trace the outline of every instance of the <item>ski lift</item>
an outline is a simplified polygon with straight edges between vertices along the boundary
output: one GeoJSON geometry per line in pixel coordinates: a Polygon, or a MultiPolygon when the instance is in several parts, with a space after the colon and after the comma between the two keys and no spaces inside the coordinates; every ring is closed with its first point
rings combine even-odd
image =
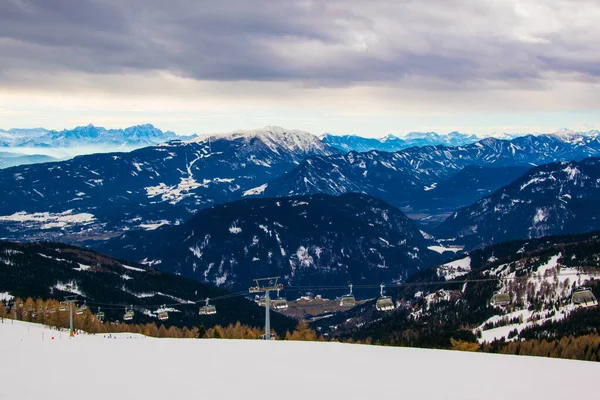
{"type": "Polygon", "coordinates": [[[261,307],[265,307],[266,305],[266,298],[267,297],[263,296],[258,297],[258,296],[255,298],[255,302],[261,307]]]}
{"type": "Polygon", "coordinates": [[[394,309],[395,307],[392,298],[389,296],[384,296],[383,292],[384,286],[382,283],[380,286],[380,299],[379,297],[376,303],[376,309],[379,311],[390,311],[394,309]]]}
{"type": "Polygon", "coordinates": [[[99,306],[96,316],[99,321],[103,321],[105,317],[105,313],[101,311],[101,309],[99,306]]]}
{"type": "Polygon", "coordinates": [[[491,305],[494,306],[499,306],[501,307],[509,305],[511,301],[510,293],[505,292],[495,291],[490,301],[491,305]]]}
{"type": "Polygon", "coordinates": [[[272,301],[273,308],[276,310],[284,310],[288,308],[288,303],[286,299],[279,296],[279,290],[277,290],[277,298],[272,301]]]}
{"type": "Polygon", "coordinates": [[[345,295],[341,297],[339,305],[343,307],[351,307],[355,306],[356,302],[355,298],[352,293],[352,289],[353,285],[351,284],[349,285],[350,293],[345,295]]]}
{"type": "Polygon", "coordinates": [[[205,302],[206,302],[205,306],[201,307],[199,311],[199,315],[211,315],[216,314],[216,307],[212,305],[209,305],[209,298],[206,298],[205,302]]]}
{"type": "Polygon", "coordinates": [[[571,301],[573,305],[585,308],[595,306],[598,304],[597,300],[590,288],[580,287],[573,292],[571,301]]]}
{"type": "Polygon", "coordinates": [[[158,310],[158,318],[161,322],[162,321],[168,320],[168,313],[164,304],[161,309],[158,310]]]}
{"type": "Polygon", "coordinates": [[[133,306],[130,306],[132,307],[128,310],[129,309],[125,308],[125,313],[123,317],[123,320],[128,321],[132,320],[134,316],[133,306]]]}
{"type": "Polygon", "coordinates": [[[67,311],[67,307],[66,303],[62,302],[59,305],[59,311],[67,311]]]}
{"type": "Polygon", "coordinates": [[[85,301],[84,300],[84,304],[80,305],[82,306],[77,307],[76,312],[77,315],[82,315],[84,311],[88,308],[85,301]]]}

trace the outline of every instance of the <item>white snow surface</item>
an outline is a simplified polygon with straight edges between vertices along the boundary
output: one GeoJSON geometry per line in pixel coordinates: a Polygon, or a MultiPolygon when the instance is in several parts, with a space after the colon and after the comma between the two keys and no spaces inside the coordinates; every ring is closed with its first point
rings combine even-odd
{"type": "Polygon", "coordinates": [[[436,252],[441,254],[447,251],[451,252],[456,253],[464,249],[464,246],[452,245],[454,246],[444,246],[440,244],[436,245],[428,246],[428,249],[436,252]]]}
{"type": "Polygon", "coordinates": [[[158,221],[150,222],[139,224],[139,227],[144,229],[148,231],[151,230],[155,230],[164,225],[170,225],[170,222],[167,220],[160,220],[158,221]]]}
{"type": "Polygon", "coordinates": [[[452,280],[464,275],[468,274],[471,270],[470,264],[472,259],[468,256],[461,259],[450,262],[437,267],[437,274],[439,277],[443,277],[447,280],[452,280]]]}
{"type": "Polygon", "coordinates": [[[242,196],[246,196],[259,195],[263,193],[266,188],[267,188],[268,184],[265,183],[265,184],[259,186],[245,191],[243,192],[242,196]]]}
{"type": "Polygon", "coordinates": [[[276,126],[267,126],[263,128],[252,130],[237,130],[233,132],[212,135],[208,138],[205,137],[192,139],[190,142],[205,142],[219,140],[226,140],[230,141],[239,140],[249,140],[253,138],[259,139],[273,152],[278,153],[281,148],[293,151],[301,151],[305,152],[317,149],[323,149],[325,146],[317,136],[305,131],[292,129],[288,129],[276,126]]]}
{"type": "Polygon", "coordinates": [[[122,267],[126,269],[138,272],[146,272],[146,270],[140,268],[129,266],[130,265],[121,264],[122,267]]]}
{"type": "Polygon", "coordinates": [[[8,292],[0,292],[0,301],[9,301],[13,299],[15,297],[8,292]]]}
{"type": "Polygon", "coordinates": [[[86,225],[95,221],[94,215],[89,213],[78,213],[74,214],[72,210],[69,210],[59,213],[39,212],[30,214],[24,211],[18,212],[11,215],[0,216],[0,222],[25,222],[32,223],[39,226],[40,229],[44,229],[63,228],[78,225],[86,225]]]}
{"type": "Polygon", "coordinates": [[[454,400],[475,399],[497,400],[538,398],[549,399],[567,399],[574,395],[591,400],[597,395],[595,385],[580,382],[594,382],[600,371],[600,363],[556,359],[437,350],[313,342],[200,339],[157,339],[129,333],[88,335],[83,333],[69,339],[68,334],[39,325],[5,320],[0,326],[0,375],[8,384],[0,388],[0,397],[4,399],[28,399],[63,400],[66,393],[55,385],[68,371],[71,393],[84,393],[85,400],[104,400],[108,394],[117,399],[176,399],[197,398],[222,399],[263,399],[265,394],[255,386],[265,378],[265,370],[248,366],[248,359],[288,360],[285,366],[268,368],[268,391],[285,394],[286,399],[326,398],[331,399],[409,398],[454,400]],[[533,384],[547,381],[548,377],[560,377],[558,384],[533,384]],[[509,377],[509,384],[498,384],[498,376],[509,377]],[[466,384],[465,371],[470,373],[466,384]]]}

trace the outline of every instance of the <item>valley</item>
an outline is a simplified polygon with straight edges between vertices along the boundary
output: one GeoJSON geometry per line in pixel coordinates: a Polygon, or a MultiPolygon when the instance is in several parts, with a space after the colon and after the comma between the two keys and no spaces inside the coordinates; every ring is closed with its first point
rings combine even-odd
{"type": "Polygon", "coordinates": [[[0,170],[0,181],[8,191],[1,201],[0,230],[3,240],[0,262],[6,265],[0,290],[5,301],[21,298],[26,307],[75,293],[96,312],[103,308],[107,321],[119,321],[125,308],[136,309],[136,324],[156,323],[160,310],[169,310],[168,326],[207,329],[239,323],[255,329],[263,324],[264,311],[247,291],[253,279],[279,275],[284,288],[280,295],[287,299],[288,309],[272,311],[274,333],[281,337],[303,320],[324,339],[426,347],[453,348],[456,339],[484,351],[504,351],[515,339],[540,340],[539,329],[550,329],[547,340],[570,328],[573,335],[589,334],[596,311],[576,308],[570,301],[575,289],[584,284],[598,298],[597,243],[595,236],[556,237],[548,235],[591,232],[600,229],[595,213],[597,177],[596,136],[524,136],[508,140],[486,139],[453,147],[439,146],[411,147],[394,152],[344,152],[343,147],[332,147],[307,132],[268,127],[260,130],[236,132],[162,144],[124,153],[92,154],[57,163],[21,166],[0,170]],[[511,306],[504,308],[491,307],[488,302],[496,289],[511,292],[511,306]],[[394,303],[393,310],[384,312],[374,309],[381,283],[394,303]],[[197,314],[207,298],[219,309],[216,315],[207,318],[197,314]],[[350,308],[339,305],[351,283],[356,301],[350,308]],[[568,259],[590,260],[580,275],[568,259]],[[568,255],[585,248],[584,254],[568,255]]]}

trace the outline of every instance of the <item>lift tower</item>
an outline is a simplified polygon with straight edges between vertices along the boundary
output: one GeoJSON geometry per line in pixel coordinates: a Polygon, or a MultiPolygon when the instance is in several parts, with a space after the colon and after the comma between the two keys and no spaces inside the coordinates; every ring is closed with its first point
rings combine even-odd
{"type": "Polygon", "coordinates": [[[270,291],[278,291],[283,289],[283,284],[279,283],[278,281],[280,277],[269,277],[265,278],[255,279],[256,286],[248,288],[250,293],[265,293],[265,340],[270,340],[271,335],[270,322],[270,291]]]}
{"type": "Polygon", "coordinates": [[[66,296],[65,298],[65,302],[69,304],[69,312],[70,332],[69,334],[71,338],[72,337],[74,336],[73,317],[73,305],[76,301],[78,296],[74,295],[72,296],[66,296]]]}

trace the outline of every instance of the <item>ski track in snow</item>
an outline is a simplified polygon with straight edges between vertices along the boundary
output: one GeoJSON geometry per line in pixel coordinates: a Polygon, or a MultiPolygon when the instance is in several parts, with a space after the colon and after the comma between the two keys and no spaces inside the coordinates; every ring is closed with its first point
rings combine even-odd
{"type": "Polygon", "coordinates": [[[7,384],[0,391],[3,399],[27,399],[63,400],[66,392],[55,384],[68,372],[71,391],[88,400],[104,400],[108,394],[118,399],[154,399],[193,398],[228,399],[244,398],[250,400],[264,398],[264,393],[255,386],[266,376],[262,368],[250,366],[247,361],[261,359],[286,360],[285,366],[267,366],[268,390],[292,400],[314,398],[340,399],[401,398],[458,400],[469,399],[503,400],[509,399],[568,399],[575,395],[587,399],[597,398],[596,388],[592,383],[600,372],[600,363],[531,357],[334,343],[277,341],[199,339],[157,339],[129,333],[92,335],[80,334],[70,340],[66,331],[61,332],[30,323],[5,321],[0,326],[0,375],[7,384]],[[559,377],[558,384],[543,384],[549,376],[559,377]],[[499,384],[498,377],[505,377],[509,384],[499,384]],[[465,372],[469,374],[466,384],[465,372]]]}

